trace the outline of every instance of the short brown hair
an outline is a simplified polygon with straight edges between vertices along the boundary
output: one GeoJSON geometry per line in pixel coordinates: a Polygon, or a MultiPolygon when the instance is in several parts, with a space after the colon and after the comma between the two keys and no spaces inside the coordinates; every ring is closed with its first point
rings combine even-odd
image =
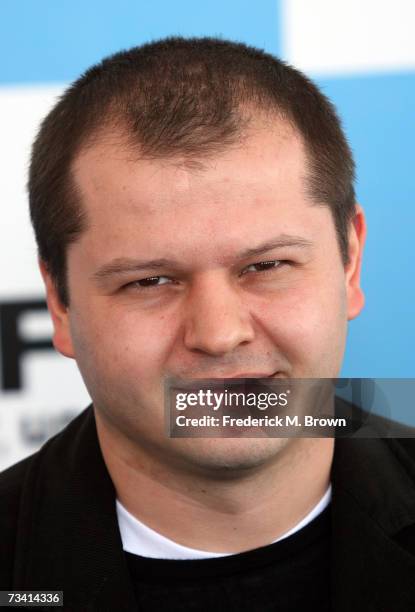
{"type": "Polygon", "coordinates": [[[69,306],[66,273],[66,253],[68,245],[76,240],[87,226],[87,220],[77,188],[71,174],[71,166],[77,154],[95,135],[108,127],[119,127],[128,137],[128,142],[139,144],[141,156],[151,158],[179,155],[191,158],[215,154],[237,141],[244,129],[243,108],[252,108],[271,112],[287,120],[301,135],[306,146],[308,167],[307,190],[312,203],[329,206],[332,212],[344,264],[348,262],[348,227],[355,210],[354,175],[353,158],[334,106],[305,75],[272,55],[244,44],[213,38],[189,38],[173,37],[139,46],[110,56],[88,70],[68,88],[44,120],[33,146],[28,185],[31,217],[38,246],[39,256],[47,267],[57,288],[62,305],[69,306]]]}

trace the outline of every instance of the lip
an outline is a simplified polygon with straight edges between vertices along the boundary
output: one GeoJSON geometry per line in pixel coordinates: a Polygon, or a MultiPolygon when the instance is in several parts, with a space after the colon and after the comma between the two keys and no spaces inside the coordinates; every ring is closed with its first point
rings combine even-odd
{"type": "Polygon", "coordinates": [[[274,372],[270,374],[269,373],[257,372],[245,372],[241,373],[228,374],[225,376],[221,376],[221,378],[237,379],[240,378],[269,378],[275,375],[276,373],[274,372]]]}
{"type": "MultiPolygon", "coordinates": [[[[168,391],[178,393],[183,391],[208,390],[217,389],[222,390],[224,385],[233,384],[225,381],[238,380],[240,379],[260,381],[262,379],[277,379],[286,378],[283,372],[277,370],[270,374],[261,372],[241,372],[220,376],[217,374],[211,377],[204,376],[203,378],[187,379],[180,379],[179,383],[176,378],[168,391]]],[[[238,383],[235,382],[234,385],[244,385],[244,382],[238,383]]],[[[255,385],[260,383],[251,383],[255,385]]]]}
{"type": "Polygon", "coordinates": [[[196,376],[190,378],[179,376],[173,376],[173,377],[187,382],[191,382],[196,380],[200,381],[215,380],[236,379],[247,378],[255,379],[281,377],[285,377],[281,371],[278,370],[271,373],[261,372],[238,372],[230,374],[216,373],[210,375],[196,376]]]}
{"type": "Polygon", "coordinates": [[[193,390],[195,388],[205,390],[218,387],[222,387],[222,381],[229,380],[249,379],[254,380],[283,378],[287,377],[279,369],[270,374],[263,372],[236,372],[232,374],[219,374],[217,373],[210,376],[197,377],[191,378],[173,377],[170,383],[170,390],[181,391],[184,389],[189,389],[193,390]]]}

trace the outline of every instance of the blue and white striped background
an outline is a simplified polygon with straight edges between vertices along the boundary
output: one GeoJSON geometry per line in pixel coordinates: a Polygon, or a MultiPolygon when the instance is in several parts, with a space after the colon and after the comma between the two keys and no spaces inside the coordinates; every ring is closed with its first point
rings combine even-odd
{"type": "MultiPolygon", "coordinates": [[[[413,177],[415,130],[414,112],[415,92],[415,3],[411,0],[312,0],[211,0],[205,3],[192,0],[59,0],[2,0],[0,7],[0,200],[0,302],[42,297],[44,293],[36,266],[35,248],[28,219],[25,185],[29,146],[39,122],[63,87],[90,65],[111,52],[167,35],[218,35],[256,45],[282,57],[314,78],[337,105],[358,164],[357,195],[367,214],[369,231],[362,279],[368,302],[362,315],[351,323],[342,376],[367,377],[413,377],[415,368],[414,279],[415,184],[413,177]]],[[[24,387],[19,391],[0,391],[0,469],[31,451],[67,417],[87,404],[88,398],[74,363],[50,352],[26,354],[23,365],[24,387]]],[[[20,323],[22,334],[31,337],[50,335],[50,323],[46,316],[27,315],[20,323]]]]}

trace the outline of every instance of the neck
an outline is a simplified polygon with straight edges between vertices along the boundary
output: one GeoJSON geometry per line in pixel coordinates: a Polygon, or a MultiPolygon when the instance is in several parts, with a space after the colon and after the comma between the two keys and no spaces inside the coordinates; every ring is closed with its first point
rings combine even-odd
{"type": "Polygon", "coordinates": [[[104,460],[115,487],[118,499],[131,514],[155,531],[187,547],[213,552],[236,553],[266,545],[277,539],[293,527],[312,510],[324,494],[329,484],[334,445],[334,440],[327,438],[299,438],[290,440],[271,462],[267,462],[254,468],[237,472],[197,472],[183,469],[173,461],[164,461],[156,454],[151,454],[134,445],[102,419],[96,412],[97,432],[104,460]]]}

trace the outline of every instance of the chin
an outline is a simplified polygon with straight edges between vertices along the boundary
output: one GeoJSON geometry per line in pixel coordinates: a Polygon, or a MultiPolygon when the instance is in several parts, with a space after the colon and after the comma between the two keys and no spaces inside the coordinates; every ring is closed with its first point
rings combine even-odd
{"type": "Polygon", "coordinates": [[[177,441],[181,457],[191,467],[208,471],[216,476],[220,473],[227,477],[239,477],[241,472],[248,473],[272,462],[277,458],[292,439],[288,438],[249,438],[196,438],[177,441]]]}

